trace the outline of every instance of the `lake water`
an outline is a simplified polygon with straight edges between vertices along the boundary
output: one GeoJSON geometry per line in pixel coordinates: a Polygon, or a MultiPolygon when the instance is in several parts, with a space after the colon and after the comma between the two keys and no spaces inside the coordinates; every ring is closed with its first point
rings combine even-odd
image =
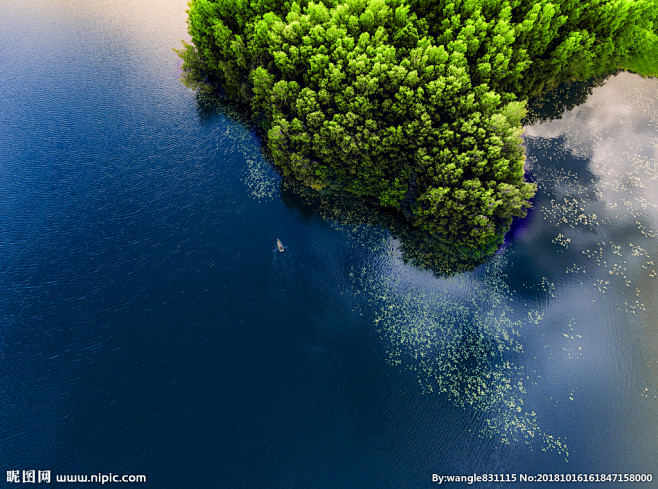
{"type": "MultiPolygon", "coordinates": [[[[0,472],[41,468],[56,474],[146,474],[150,488],[434,488],[430,474],[653,473],[655,482],[636,486],[658,488],[658,82],[625,73],[612,78],[559,120],[536,123],[525,130],[529,172],[540,187],[530,216],[515,224],[502,251],[474,271],[442,277],[404,262],[400,241],[384,227],[347,218],[288,191],[262,155],[256,134],[228,112],[212,110],[179,82],[180,62],[172,50],[186,37],[186,1],[10,1],[3,1],[0,22],[0,286],[0,472]],[[278,236],[288,248],[283,255],[275,251],[278,236]]],[[[618,487],[614,484],[581,484],[573,487],[618,487]]]]}

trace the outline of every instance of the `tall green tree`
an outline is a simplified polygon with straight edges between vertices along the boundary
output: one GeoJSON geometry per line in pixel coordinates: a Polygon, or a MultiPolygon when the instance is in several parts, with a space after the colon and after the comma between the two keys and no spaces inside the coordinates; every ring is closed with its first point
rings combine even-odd
{"type": "Polygon", "coordinates": [[[381,205],[399,210],[416,225],[437,236],[448,236],[465,249],[495,249],[514,216],[524,216],[536,187],[524,180],[524,154],[520,136],[525,100],[570,79],[586,79],[622,67],[634,67],[646,74],[655,74],[657,59],[651,57],[656,48],[657,0],[533,0],[326,0],[317,2],[269,0],[191,0],[188,24],[193,43],[181,50],[188,82],[208,82],[226,96],[249,107],[266,132],[270,153],[280,170],[316,188],[330,186],[377,199],[381,205]]]}

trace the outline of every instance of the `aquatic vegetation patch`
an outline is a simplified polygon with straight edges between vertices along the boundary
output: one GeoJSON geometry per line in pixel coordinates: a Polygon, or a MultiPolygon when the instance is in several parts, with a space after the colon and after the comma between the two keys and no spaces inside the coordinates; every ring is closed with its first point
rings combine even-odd
{"type": "Polygon", "coordinates": [[[526,318],[517,316],[511,306],[511,296],[503,269],[506,262],[505,255],[494,258],[472,275],[460,275],[444,280],[430,288],[388,273],[383,273],[375,277],[371,270],[364,269],[354,274],[355,288],[368,291],[375,311],[375,325],[387,344],[389,364],[413,371],[421,389],[427,394],[447,396],[454,405],[477,412],[485,420],[480,436],[493,437],[505,444],[520,443],[543,450],[553,450],[568,456],[568,450],[563,440],[542,430],[537,414],[525,406],[526,384],[531,375],[523,366],[523,346],[521,340],[521,330],[525,325],[542,323],[542,314],[538,311],[531,311],[526,318]]]}

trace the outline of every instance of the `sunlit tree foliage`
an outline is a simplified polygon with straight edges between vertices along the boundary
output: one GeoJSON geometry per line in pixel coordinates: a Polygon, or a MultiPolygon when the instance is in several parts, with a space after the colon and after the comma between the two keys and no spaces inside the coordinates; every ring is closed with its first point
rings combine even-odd
{"type": "Polygon", "coordinates": [[[228,98],[248,106],[265,131],[270,152],[280,170],[316,188],[330,186],[377,199],[381,205],[397,209],[416,224],[436,236],[449,235],[465,248],[495,249],[514,216],[524,216],[536,187],[524,180],[524,154],[520,136],[526,100],[568,80],[592,78],[621,67],[656,75],[656,24],[658,0],[532,0],[326,0],[317,2],[270,0],[191,0],[189,12],[189,29],[193,42],[181,50],[187,82],[208,82],[228,98]]]}

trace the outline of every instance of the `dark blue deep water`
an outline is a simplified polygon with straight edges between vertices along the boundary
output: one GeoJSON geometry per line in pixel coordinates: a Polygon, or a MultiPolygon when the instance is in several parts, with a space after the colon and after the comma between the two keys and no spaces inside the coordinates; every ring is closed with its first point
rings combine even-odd
{"type": "MultiPolygon", "coordinates": [[[[48,469],[54,474],[147,474],[149,488],[301,488],[410,489],[434,487],[431,474],[652,473],[656,481],[636,487],[658,488],[658,81],[622,73],[594,91],[587,101],[553,122],[537,123],[526,130],[528,170],[540,187],[531,215],[515,227],[504,250],[474,271],[441,278],[402,261],[399,241],[383,228],[341,215],[283,191],[252,130],[228,111],[210,108],[179,82],[180,62],[172,50],[186,35],[186,1],[4,0],[0,20],[0,481],[8,470],[48,469]],[[288,248],[282,255],[274,250],[277,236],[288,248]]],[[[616,484],[515,484],[481,484],[473,487],[621,487],[616,484]]],[[[57,484],[61,487],[101,487],[88,484],[57,484]]]]}

